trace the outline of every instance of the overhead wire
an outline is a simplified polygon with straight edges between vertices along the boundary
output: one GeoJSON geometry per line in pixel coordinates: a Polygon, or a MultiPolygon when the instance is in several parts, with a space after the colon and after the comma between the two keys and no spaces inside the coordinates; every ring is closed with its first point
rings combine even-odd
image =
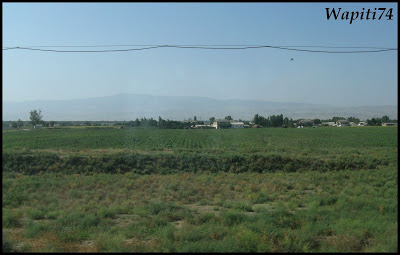
{"type": "MultiPolygon", "coordinates": [[[[132,44],[122,44],[124,45],[118,44],[120,45],[59,45],[35,46],[23,46],[26,48],[62,48],[85,47],[138,47],[142,47],[165,46],[180,46],[209,47],[246,47],[261,46],[265,46],[267,45],[263,45],[235,44],[223,44],[203,45],[199,44],[191,45],[175,45],[177,44],[170,45],[164,44],[160,45],[156,45],[132,44]]],[[[300,45],[295,46],[291,45],[292,46],[272,46],[271,44],[271,47],[289,47],[312,48],[356,48],[379,49],[392,49],[394,48],[381,47],[351,46],[303,46],[298,46],[300,45]]],[[[9,48],[18,48],[16,47],[6,47],[9,48]]]]}
{"type": "Polygon", "coordinates": [[[249,49],[266,48],[270,48],[284,50],[307,52],[318,53],[365,53],[380,52],[397,50],[397,48],[366,47],[359,47],[337,46],[282,46],[260,45],[141,45],[146,47],[137,48],[119,49],[93,50],[70,50],[48,49],[44,49],[42,48],[59,47],[120,47],[135,46],[133,45],[94,45],[90,46],[46,46],[24,47],[13,47],[3,48],[3,50],[23,50],[40,51],[49,52],[72,53],[85,53],[116,52],[138,51],[143,50],[147,50],[159,48],[170,48],[193,49],[220,50],[242,50],[249,49]],[[372,50],[360,50],[356,51],[352,50],[348,51],[315,50],[305,49],[298,49],[301,48],[342,48],[353,49],[357,48],[368,49],[374,49],[372,50]]]}

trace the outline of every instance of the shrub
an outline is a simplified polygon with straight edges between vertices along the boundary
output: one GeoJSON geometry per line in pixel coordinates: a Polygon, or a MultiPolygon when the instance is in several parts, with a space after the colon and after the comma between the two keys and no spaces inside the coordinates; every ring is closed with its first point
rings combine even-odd
{"type": "Polygon", "coordinates": [[[3,227],[7,228],[20,227],[21,225],[20,220],[19,220],[22,215],[23,214],[19,211],[16,212],[16,211],[4,208],[3,207],[3,212],[2,219],[3,227]]]}
{"type": "Polygon", "coordinates": [[[246,215],[239,213],[227,211],[223,211],[220,215],[222,223],[225,225],[230,226],[236,225],[241,223],[246,220],[246,215]]]}

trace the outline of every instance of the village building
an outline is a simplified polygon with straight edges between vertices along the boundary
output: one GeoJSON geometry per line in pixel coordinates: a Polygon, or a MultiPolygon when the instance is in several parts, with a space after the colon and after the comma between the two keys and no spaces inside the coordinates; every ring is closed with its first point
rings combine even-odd
{"type": "Polygon", "coordinates": [[[321,125],[326,126],[336,126],[336,123],[334,122],[322,122],[321,125]]]}
{"type": "Polygon", "coordinates": [[[217,129],[225,128],[229,128],[231,125],[230,121],[229,121],[225,119],[218,119],[213,122],[212,126],[217,129]]]}
{"type": "Polygon", "coordinates": [[[211,129],[216,128],[210,125],[200,124],[199,124],[197,125],[195,125],[195,129],[211,129]]]}
{"type": "Polygon", "coordinates": [[[382,126],[398,126],[398,123],[382,123],[382,126]]]}
{"type": "Polygon", "coordinates": [[[231,122],[231,128],[233,129],[244,128],[244,123],[242,122],[231,122]]]}
{"type": "Polygon", "coordinates": [[[309,126],[314,126],[314,121],[310,119],[302,119],[298,121],[297,126],[302,126],[306,127],[309,126]]]}
{"type": "Polygon", "coordinates": [[[350,122],[346,120],[338,120],[336,123],[338,127],[349,126],[350,126],[350,122]]]}

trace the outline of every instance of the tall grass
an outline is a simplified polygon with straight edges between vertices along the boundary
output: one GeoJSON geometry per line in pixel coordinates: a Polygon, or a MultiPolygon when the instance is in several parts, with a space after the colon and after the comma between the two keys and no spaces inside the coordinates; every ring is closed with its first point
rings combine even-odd
{"type": "Polygon", "coordinates": [[[2,193],[3,251],[24,252],[394,252],[398,251],[398,197],[397,128],[363,127],[359,128],[204,130],[88,129],[43,130],[3,132],[3,165],[2,193]]]}
{"type": "MultiPolygon", "coordinates": [[[[52,251],[82,251],[86,249],[120,252],[130,251],[173,252],[359,252],[385,251],[393,252],[397,250],[397,183],[397,169],[392,166],[378,170],[346,170],[324,173],[316,172],[294,173],[245,173],[237,174],[227,173],[156,175],[117,174],[69,175],[50,173],[28,176],[3,173],[4,181],[9,183],[3,190],[3,232],[23,228],[23,235],[15,236],[8,235],[6,246],[18,247],[15,243],[34,242],[51,237],[45,242],[52,243],[52,251]],[[15,192],[11,187],[24,186],[27,191],[27,199],[20,205],[13,204],[9,198],[15,192]],[[47,196],[54,196],[58,204],[49,205],[47,196]],[[219,204],[215,197],[227,198],[225,203],[219,204]],[[72,194],[75,189],[81,191],[79,197],[72,194]],[[87,248],[83,243],[92,244],[87,248]],[[48,185],[52,183],[61,185],[48,185]]],[[[42,251],[33,244],[29,251],[42,251]]]]}

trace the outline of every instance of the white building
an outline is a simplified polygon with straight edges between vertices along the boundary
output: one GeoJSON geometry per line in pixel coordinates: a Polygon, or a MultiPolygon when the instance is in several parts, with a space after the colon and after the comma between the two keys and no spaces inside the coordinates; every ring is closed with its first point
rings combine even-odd
{"type": "Polygon", "coordinates": [[[382,123],[382,126],[398,126],[398,123],[382,123]]]}
{"type": "Polygon", "coordinates": [[[236,129],[240,128],[244,128],[244,123],[242,122],[231,122],[231,128],[236,129]]]}
{"type": "Polygon", "coordinates": [[[338,120],[336,123],[338,127],[349,126],[350,126],[350,122],[346,120],[338,120]]]}
{"type": "Polygon", "coordinates": [[[329,126],[336,126],[336,123],[334,122],[323,122],[320,124],[324,125],[329,126]]]}
{"type": "Polygon", "coordinates": [[[225,128],[229,128],[230,124],[230,122],[228,120],[224,119],[218,119],[213,122],[212,127],[217,128],[215,129],[225,128]]]}

